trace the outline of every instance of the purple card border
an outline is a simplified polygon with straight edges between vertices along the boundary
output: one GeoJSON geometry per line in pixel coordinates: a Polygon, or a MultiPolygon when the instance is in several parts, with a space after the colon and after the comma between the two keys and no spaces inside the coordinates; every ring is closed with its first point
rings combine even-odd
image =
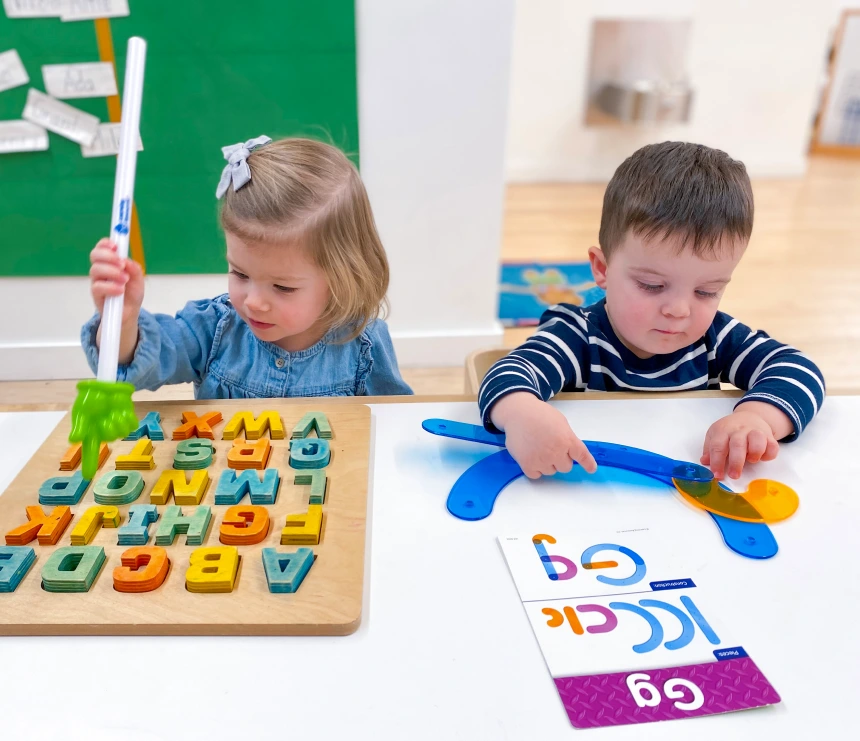
{"type": "Polygon", "coordinates": [[[632,724],[678,719],[743,710],[774,704],[781,701],[779,695],[753,661],[748,657],[670,668],[559,678],[554,680],[564,707],[573,726],[580,729],[632,724]],[[674,703],[688,703],[693,693],[684,689],[684,698],[674,699],[666,697],[663,689],[666,681],[675,678],[686,679],[700,688],[704,696],[704,705],[696,710],[681,710],[674,703]],[[627,686],[626,678],[634,673],[648,675],[648,681],[660,692],[661,702],[653,707],[639,707],[627,686]]]}

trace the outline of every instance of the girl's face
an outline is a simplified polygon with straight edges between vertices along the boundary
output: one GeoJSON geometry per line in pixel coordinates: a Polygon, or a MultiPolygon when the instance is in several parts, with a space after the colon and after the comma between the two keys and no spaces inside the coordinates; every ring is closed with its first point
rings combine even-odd
{"type": "Polygon", "coordinates": [[[276,345],[290,352],[295,352],[309,348],[321,339],[329,328],[321,325],[319,321],[329,302],[330,292],[325,274],[308,256],[300,244],[289,242],[246,241],[227,231],[226,238],[229,272],[229,297],[235,309],[259,339],[276,345]]]}

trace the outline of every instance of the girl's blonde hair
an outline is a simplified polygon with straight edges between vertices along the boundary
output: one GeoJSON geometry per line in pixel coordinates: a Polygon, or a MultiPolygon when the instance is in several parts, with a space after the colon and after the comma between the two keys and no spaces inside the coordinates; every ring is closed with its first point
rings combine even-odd
{"type": "Polygon", "coordinates": [[[223,229],[247,241],[298,241],[327,276],[331,298],[320,320],[328,327],[345,327],[348,333],[340,341],[348,341],[358,336],[368,324],[379,316],[385,304],[389,278],[388,261],[376,228],[367,193],[357,170],[343,152],[333,146],[312,139],[288,138],[272,142],[252,151],[247,160],[252,180],[237,191],[229,188],[221,202],[220,222],[223,229]]]}

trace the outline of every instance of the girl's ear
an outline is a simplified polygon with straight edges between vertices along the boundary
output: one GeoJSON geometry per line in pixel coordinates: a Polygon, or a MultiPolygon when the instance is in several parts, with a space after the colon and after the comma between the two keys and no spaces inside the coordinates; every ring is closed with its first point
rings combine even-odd
{"type": "Polygon", "coordinates": [[[589,260],[594,280],[599,287],[605,290],[607,283],[606,277],[607,265],[607,261],[601,248],[595,246],[591,246],[588,251],[589,260]]]}

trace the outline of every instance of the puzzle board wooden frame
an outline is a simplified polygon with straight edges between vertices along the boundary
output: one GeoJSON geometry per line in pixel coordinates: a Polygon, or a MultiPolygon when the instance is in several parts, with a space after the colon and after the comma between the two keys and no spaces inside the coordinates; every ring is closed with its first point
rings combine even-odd
{"type": "MultiPolygon", "coordinates": [[[[267,505],[271,524],[268,536],[258,545],[239,546],[240,562],[235,589],[229,593],[199,594],[187,591],[184,583],[190,553],[200,546],[187,546],[183,534],[166,548],[171,567],[164,583],[154,591],[140,594],[121,593],[113,589],[112,573],[127,546],[117,545],[117,529],[101,528],[89,545],[104,546],[106,561],[89,592],[68,594],[45,592],[41,585],[41,569],[54,549],[70,545],[70,533],[81,513],[95,504],[92,482],[78,504],[71,507],[73,519],[55,546],[42,546],[35,540],[28,544],[36,550],[36,561],[13,593],[0,594],[0,635],[345,635],[356,631],[361,619],[370,445],[370,408],[363,404],[295,403],[283,400],[136,403],[137,416],[142,420],[149,411],[159,411],[165,440],[153,442],[156,469],[141,472],[146,485],[136,504],[149,504],[152,487],[163,471],[173,468],[173,455],[179,442],[171,439],[173,430],[181,425],[181,412],[221,411],[224,420],[213,427],[215,456],[209,469],[210,482],[201,504],[212,507],[212,518],[202,546],[220,546],[219,528],[228,505],[215,505],[214,493],[233,440],[222,440],[222,429],[239,410],[257,415],[269,409],[280,414],[286,432],[284,440],[271,440],[272,449],[267,468],[278,468],[280,483],[275,505],[267,505]],[[290,434],[295,424],[309,411],[325,412],[332,428],[331,455],[320,544],[311,546],[316,560],[296,593],[270,593],[261,558],[262,547],[274,547],[280,552],[295,551],[298,546],[279,544],[287,514],[306,512],[310,487],[293,485],[295,470],[288,465],[290,434]]],[[[68,413],[0,497],[0,529],[5,533],[26,521],[25,506],[39,504],[38,489],[46,479],[70,473],[59,471],[59,461],[68,448],[70,420],[68,413]]],[[[116,456],[129,453],[136,442],[116,440],[94,480],[115,468],[116,456]]],[[[128,505],[119,507],[123,525],[128,521],[128,505]]],[[[153,545],[158,522],[151,525],[148,545],[153,545]]],[[[167,505],[157,505],[160,518],[167,505]]],[[[196,508],[182,507],[183,515],[196,508]]]]}

